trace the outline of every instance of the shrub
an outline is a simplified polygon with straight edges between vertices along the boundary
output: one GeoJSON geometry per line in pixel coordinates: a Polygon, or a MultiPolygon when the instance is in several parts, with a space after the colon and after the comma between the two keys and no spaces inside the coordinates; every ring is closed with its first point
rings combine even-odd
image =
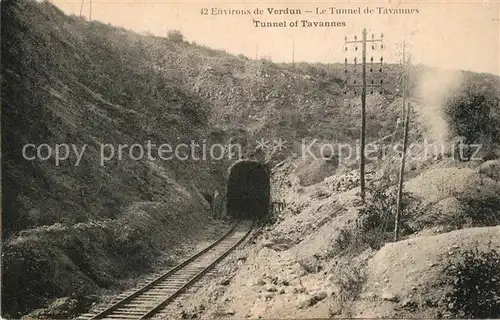
{"type": "Polygon", "coordinates": [[[460,90],[448,99],[445,103],[445,111],[449,119],[452,129],[456,135],[465,137],[465,143],[470,144],[478,142],[481,137],[489,135],[493,130],[493,121],[490,117],[490,112],[495,106],[497,102],[491,85],[481,84],[476,80],[468,79],[460,90]]]}
{"type": "Polygon", "coordinates": [[[497,250],[492,249],[486,252],[480,252],[477,248],[469,249],[460,252],[458,261],[451,261],[445,266],[444,273],[445,277],[440,286],[443,287],[450,287],[453,289],[445,295],[444,302],[448,313],[454,318],[500,318],[500,255],[497,250]]]}
{"type": "MultiPolygon", "coordinates": [[[[366,205],[360,213],[357,219],[346,228],[341,230],[339,235],[333,245],[332,251],[333,255],[358,254],[369,248],[374,249],[378,249],[393,237],[393,232],[397,203],[397,189],[391,188],[384,184],[383,184],[371,190],[367,195],[366,205]]],[[[419,204],[418,200],[405,191],[403,197],[402,210],[400,220],[400,235],[403,236],[415,232],[409,224],[409,218],[419,214],[419,204]]]]}
{"type": "Polygon", "coordinates": [[[184,37],[183,37],[182,33],[178,30],[170,30],[169,32],[168,30],[167,37],[168,39],[175,42],[182,42],[184,37]]]}
{"type": "Polygon", "coordinates": [[[467,209],[467,216],[470,218],[472,227],[495,226],[500,224],[500,197],[496,196],[486,196],[484,197],[478,197],[463,199],[459,199],[466,205],[467,209]]]}
{"type": "Polygon", "coordinates": [[[366,274],[362,265],[357,264],[350,261],[344,261],[342,260],[335,263],[335,265],[333,269],[334,273],[333,282],[338,289],[338,300],[345,302],[351,302],[356,300],[361,292],[364,285],[366,281],[366,274]]]}

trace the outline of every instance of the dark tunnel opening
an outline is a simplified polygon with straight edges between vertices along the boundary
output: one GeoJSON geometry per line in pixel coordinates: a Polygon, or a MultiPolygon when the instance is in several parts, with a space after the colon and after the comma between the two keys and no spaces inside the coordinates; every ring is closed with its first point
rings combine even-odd
{"type": "Polygon", "coordinates": [[[270,202],[270,175],[265,165],[255,161],[245,160],[241,160],[233,165],[230,169],[227,187],[227,214],[232,217],[239,218],[262,218],[268,214],[270,202]]]}

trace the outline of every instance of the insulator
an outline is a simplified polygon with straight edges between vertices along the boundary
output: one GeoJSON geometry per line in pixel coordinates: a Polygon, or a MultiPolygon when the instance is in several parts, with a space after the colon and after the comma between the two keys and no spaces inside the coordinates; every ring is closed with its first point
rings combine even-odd
{"type": "Polygon", "coordinates": [[[373,62],[374,58],[372,57],[370,58],[371,62],[373,62]]]}
{"type": "Polygon", "coordinates": [[[346,73],[348,72],[347,69],[346,70],[345,68],[344,73],[348,74],[346,73]]]}
{"type": "Polygon", "coordinates": [[[380,83],[380,85],[383,85],[383,80],[381,78],[380,83]]]}
{"type": "Polygon", "coordinates": [[[372,50],[375,50],[375,45],[372,44],[372,50]]]}
{"type": "Polygon", "coordinates": [[[357,36],[355,34],[354,39],[355,40],[357,40],[357,36]]]}
{"type": "Polygon", "coordinates": [[[348,51],[348,47],[346,45],[344,48],[344,51],[348,51]]]}
{"type": "Polygon", "coordinates": [[[345,41],[349,40],[348,39],[347,35],[346,37],[345,35],[345,41]]]}
{"type": "Polygon", "coordinates": [[[382,43],[380,47],[382,49],[384,49],[384,45],[382,43]]]}
{"type": "Polygon", "coordinates": [[[353,84],[356,84],[356,80],[353,80],[353,84]]]}
{"type": "Polygon", "coordinates": [[[380,58],[381,64],[383,61],[383,57],[380,58]]]}
{"type": "Polygon", "coordinates": [[[373,72],[373,68],[370,68],[370,72],[373,72]]]}
{"type": "Polygon", "coordinates": [[[375,93],[373,92],[375,91],[371,90],[371,94],[375,93]]]}
{"type": "Polygon", "coordinates": [[[383,69],[381,68],[380,67],[379,72],[382,72],[383,69]]]}
{"type": "Polygon", "coordinates": [[[356,47],[355,45],[355,51],[359,50],[358,49],[357,45],[356,47]]]}

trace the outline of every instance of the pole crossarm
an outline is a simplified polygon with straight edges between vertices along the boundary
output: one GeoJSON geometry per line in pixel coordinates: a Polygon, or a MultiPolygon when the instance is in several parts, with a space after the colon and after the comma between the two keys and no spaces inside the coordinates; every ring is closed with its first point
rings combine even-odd
{"type": "MultiPolygon", "coordinates": [[[[345,44],[356,44],[361,43],[364,41],[362,40],[347,40],[346,39],[345,44]]],[[[367,43],[369,43],[381,42],[385,41],[381,38],[382,39],[376,39],[366,40],[367,43]]]]}
{"type": "MultiPolygon", "coordinates": [[[[383,87],[383,85],[366,85],[366,87],[383,87]]],[[[346,85],[349,87],[365,87],[362,85],[346,85]]]]}

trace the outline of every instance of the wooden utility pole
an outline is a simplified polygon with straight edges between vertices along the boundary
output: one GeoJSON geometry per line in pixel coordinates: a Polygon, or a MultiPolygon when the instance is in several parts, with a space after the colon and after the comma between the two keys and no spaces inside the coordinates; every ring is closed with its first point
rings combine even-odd
{"type": "Polygon", "coordinates": [[[365,201],[365,144],[366,122],[366,33],[366,29],[363,29],[362,36],[362,81],[361,104],[361,124],[360,141],[361,147],[360,151],[361,155],[360,160],[360,195],[363,202],[365,201]]]}
{"type": "Polygon", "coordinates": [[[410,103],[406,108],[406,113],[404,123],[404,131],[403,148],[403,152],[401,160],[401,164],[399,176],[399,182],[397,200],[397,206],[395,219],[394,236],[395,243],[398,239],[400,222],[399,222],[402,209],[403,182],[404,178],[405,161],[406,155],[407,146],[408,138],[409,125],[410,103]]]}
{"type": "MultiPolygon", "coordinates": [[[[360,144],[360,196],[363,202],[365,202],[366,195],[365,186],[365,147],[366,139],[365,135],[366,131],[366,91],[367,87],[366,74],[366,48],[367,42],[372,42],[372,48],[375,49],[375,42],[383,42],[383,33],[379,39],[375,39],[373,33],[371,39],[367,41],[367,31],[365,27],[362,32],[362,40],[357,40],[356,35],[353,41],[348,41],[346,36],[345,39],[345,44],[354,44],[354,50],[357,51],[358,49],[357,45],[361,43],[362,47],[362,81],[361,88],[362,86],[361,95],[361,121],[360,144]]],[[[348,84],[346,79],[346,86],[352,86],[357,87],[356,82],[352,84],[348,84]]],[[[347,75],[347,58],[346,61],[346,67],[345,72],[347,75]]],[[[378,84],[376,85],[372,82],[371,86],[379,86],[378,84]]],[[[343,50],[347,51],[347,46],[345,46],[343,50]]],[[[381,58],[381,63],[382,65],[383,58],[381,58]]],[[[382,85],[382,81],[381,79],[380,86],[382,85]]],[[[355,65],[357,60],[355,57],[355,65]]],[[[382,68],[380,68],[380,72],[382,72],[382,68]]],[[[373,72],[373,68],[369,71],[373,72]]],[[[383,45],[380,46],[383,50],[383,45]]],[[[371,60],[373,63],[373,56],[371,60]]]]}
{"type": "Polygon", "coordinates": [[[408,73],[407,66],[406,47],[406,43],[407,42],[403,41],[403,45],[402,52],[403,55],[402,60],[403,67],[402,88],[402,102],[401,119],[404,119],[405,115],[406,102],[407,94],[407,71],[408,73]]]}
{"type": "Polygon", "coordinates": [[[395,220],[394,233],[394,241],[398,241],[400,222],[400,218],[402,210],[402,202],[403,190],[404,174],[406,154],[408,139],[409,124],[410,108],[411,110],[410,103],[407,104],[407,99],[409,83],[409,63],[410,59],[407,56],[406,47],[406,43],[407,42],[403,41],[403,46],[402,50],[403,54],[402,60],[403,66],[403,72],[401,82],[402,80],[401,86],[403,91],[402,94],[402,118],[404,118],[404,123],[403,154],[402,154],[400,171],[399,176],[399,180],[397,200],[397,204],[395,220]]]}
{"type": "Polygon", "coordinates": [[[82,0],[81,2],[80,15],[80,19],[82,16],[83,10],[84,0],[82,0]]]}
{"type": "MultiPolygon", "coordinates": [[[[91,21],[92,17],[92,0],[89,0],[89,21],[91,21]]],[[[80,14],[80,19],[82,16],[83,12],[83,8],[85,0],[83,0],[81,1],[80,14]]]]}

